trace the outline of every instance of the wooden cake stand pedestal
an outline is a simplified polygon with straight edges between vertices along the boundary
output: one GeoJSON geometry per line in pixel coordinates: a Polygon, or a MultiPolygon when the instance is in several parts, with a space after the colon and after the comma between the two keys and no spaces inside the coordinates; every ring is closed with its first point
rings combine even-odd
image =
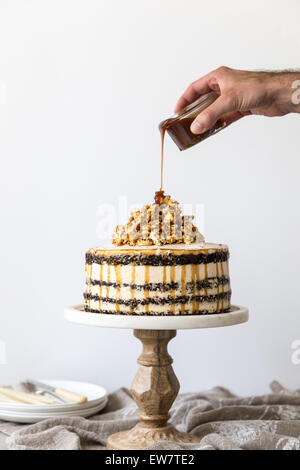
{"type": "Polygon", "coordinates": [[[180,385],[172,367],[172,359],[167,350],[168,342],[176,336],[176,329],[211,328],[229,326],[246,322],[248,318],[248,309],[234,305],[229,313],[205,315],[154,317],[150,316],[101,314],[85,313],[82,305],[65,308],[65,318],[71,322],[93,326],[133,329],[135,336],[142,342],[143,350],[138,360],[140,366],[131,387],[131,393],[141,412],[140,417],[141,421],[132,429],[128,431],[119,432],[110,436],[107,443],[107,448],[114,450],[135,450],[142,449],[156,442],[164,440],[182,443],[200,442],[198,438],[190,434],[181,432],[168,423],[170,409],[179,391],[180,385]]]}

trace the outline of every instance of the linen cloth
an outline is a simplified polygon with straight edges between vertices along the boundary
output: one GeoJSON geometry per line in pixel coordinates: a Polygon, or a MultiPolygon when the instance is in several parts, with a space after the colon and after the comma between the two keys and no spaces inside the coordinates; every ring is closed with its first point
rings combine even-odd
{"type": "MultiPolygon", "coordinates": [[[[165,441],[154,444],[147,449],[156,450],[212,450],[216,449],[221,450],[300,450],[300,389],[293,392],[286,389],[277,382],[271,382],[271,393],[265,395],[240,398],[221,386],[204,392],[183,394],[178,396],[171,409],[170,422],[180,430],[189,432],[199,437],[199,444],[178,444],[165,441]]],[[[128,390],[122,388],[109,395],[108,405],[101,413],[88,419],[77,417],[48,419],[32,425],[22,425],[0,421],[0,447],[12,450],[103,450],[108,436],[113,433],[132,428],[138,421],[139,412],[128,390]]]]}

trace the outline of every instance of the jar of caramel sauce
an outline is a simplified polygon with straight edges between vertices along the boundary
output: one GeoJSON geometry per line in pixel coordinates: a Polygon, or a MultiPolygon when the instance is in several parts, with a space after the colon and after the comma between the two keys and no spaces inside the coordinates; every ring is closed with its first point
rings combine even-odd
{"type": "Polygon", "coordinates": [[[162,146],[163,144],[164,136],[166,131],[181,151],[187,149],[200,142],[223,129],[226,125],[226,122],[222,118],[217,121],[212,128],[201,134],[193,134],[190,129],[190,127],[197,115],[213,103],[217,99],[219,95],[213,92],[212,92],[202,96],[194,102],[184,108],[178,113],[163,121],[159,124],[159,128],[162,139],[162,146]]]}

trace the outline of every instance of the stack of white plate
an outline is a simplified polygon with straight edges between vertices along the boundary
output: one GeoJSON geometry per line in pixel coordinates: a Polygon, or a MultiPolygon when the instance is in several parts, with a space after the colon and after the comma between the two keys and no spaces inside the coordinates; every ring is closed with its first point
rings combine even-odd
{"type": "Polygon", "coordinates": [[[87,397],[87,402],[82,404],[72,403],[44,405],[36,405],[17,403],[0,403],[0,420],[22,423],[34,423],[46,419],[58,417],[73,417],[77,416],[84,417],[89,417],[101,411],[107,405],[107,392],[103,387],[96,385],[85,383],[69,381],[43,380],[41,381],[58,389],[65,389],[83,395],[87,397]]]}

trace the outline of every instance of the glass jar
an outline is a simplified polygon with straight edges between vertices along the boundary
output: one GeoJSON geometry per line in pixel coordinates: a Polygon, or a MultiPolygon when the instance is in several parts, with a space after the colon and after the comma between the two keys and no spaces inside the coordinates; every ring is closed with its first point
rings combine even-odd
{"type": "Polygon", "coordinates": [[[190,129],[192,123],[198,114],[204,110],[209,106],[217,99],[219,95],[213,92],[211,92],[202,96],[198,99],[184,108],[178,113],[163,121],[158,125],[163,138],[166,130],[180,150],[185,150],[222,130],[226,125],[225,120],[221,118],[215,123],[213,127],[201,134],[193,134],[190,129]]]}

